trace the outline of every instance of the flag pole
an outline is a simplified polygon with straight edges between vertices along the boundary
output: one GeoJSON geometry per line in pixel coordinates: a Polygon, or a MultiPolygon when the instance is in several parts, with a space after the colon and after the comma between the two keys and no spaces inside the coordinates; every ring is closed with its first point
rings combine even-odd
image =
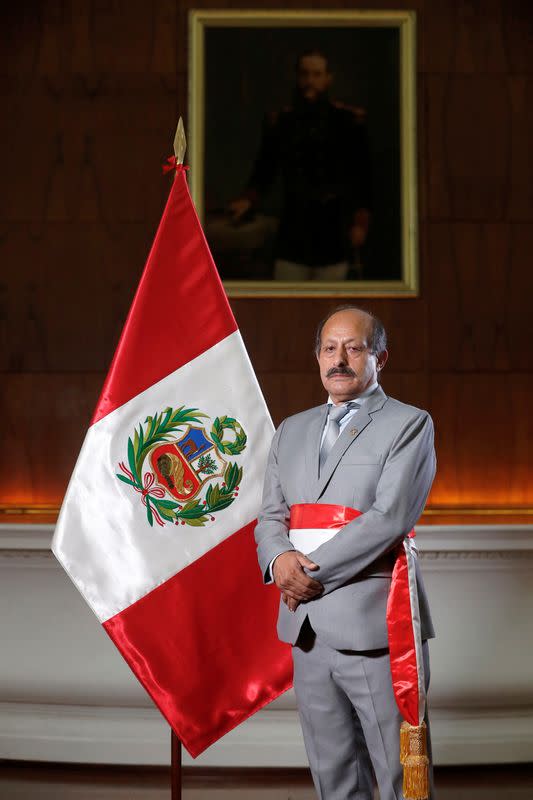
{"type": "MultiPolygon", "coordinates": [[[[171,730],[171,800],[181,800],[182,796],[182,743],[172,728],[171,730]]],[[[174,154],[176,159],[176,164],[183,164],[186,147],[186,139],[182,117],[180,117],[178,123],[173,143],[174,154]]]]}
{"type": "Polygon", "coordinates": [[[182,766],[181,762],[182,754],[182,745],[180,740],[173,730],[171,728],[171,800],[181,800],[182,794],[182,779],[182,766]]]}

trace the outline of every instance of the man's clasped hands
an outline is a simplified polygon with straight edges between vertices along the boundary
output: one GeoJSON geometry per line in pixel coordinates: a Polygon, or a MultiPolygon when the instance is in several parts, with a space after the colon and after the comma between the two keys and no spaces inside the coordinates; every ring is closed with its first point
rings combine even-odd
{"type": "Polygon", "coordinates": [[[291,550],[278,555],[273,563],[273,578],[281,593],[282,599],[290,610],[294,612],[300,603],[314,598],[323,591],[323,584],[307,575],[303,568],[313,571],[320,567],[302,553],[296,550],[291,550]]]}

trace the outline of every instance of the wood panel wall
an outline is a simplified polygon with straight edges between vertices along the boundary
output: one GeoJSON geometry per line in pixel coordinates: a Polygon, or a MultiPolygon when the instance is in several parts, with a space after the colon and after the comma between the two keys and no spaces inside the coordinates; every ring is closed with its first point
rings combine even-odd
{"type": "MultiPolygon", "coordinates": [[[[190,7],[273,7],[267,3],[176,0],[46,0],[3,5],[0,85],[3,98],[2,139],[3,169],[0,208],[0,238],[1,502],[8,506],[59,505],[156,228],[168,188],[158,166],[169,153],[177,116],[187,112],[187,14],[190,7]]],[[[439,470],[431,497],[431,507],[501,508],[511,515],[533,505],[527,445],[530,428],[531,349],[528,336],[533,238],[533,169],[530,143],[533,102],[532,5],[526,0],[363,2],[286,2],[283,7],[414,8],[418,15],[418,111],[421,293],[418,299],[386,299],[361,302],[381,316],[389,331],[391,356],[382,383],[391,395],[429,409],[435,419],[439,470]]],[[[231,302],[275,421],[324,400],[312,354],[314,324],[337,302],[323,299],[242,299],[231,302]]]]}

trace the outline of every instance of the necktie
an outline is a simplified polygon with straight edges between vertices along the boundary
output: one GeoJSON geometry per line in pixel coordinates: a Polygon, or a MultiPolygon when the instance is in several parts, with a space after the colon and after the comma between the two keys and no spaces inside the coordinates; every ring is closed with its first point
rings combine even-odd
{"type": "Polygon", "coordinates": [[[320,470],[326,461],[340,433],[340,423],[343,418],[347,414],[353,409],[359,407],[359,403],[351,401],[345,405],[339,406],[331,406],[329,413],[326,431],[320,452],[320,470]]]}

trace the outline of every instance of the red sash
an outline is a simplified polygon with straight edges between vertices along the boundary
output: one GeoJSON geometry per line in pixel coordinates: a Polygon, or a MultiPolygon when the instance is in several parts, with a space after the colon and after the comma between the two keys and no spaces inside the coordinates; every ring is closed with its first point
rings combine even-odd
{"type": "MultiPolygon", "coordinates": [[[[396,558],[391,581],[386,614],[393,688],[396,702],[403,718],[412,726],[419,726],[424,718],[426,698],[420,622],[414,556],[410,543],[415,534],[413,529],[396,549],[396,558]]],[[[296,504],[291,507],[290,530],[303,529],[320,531],[333,528],[340,529],[361,515],[357,509],[331,504],[296,504]]]]}

